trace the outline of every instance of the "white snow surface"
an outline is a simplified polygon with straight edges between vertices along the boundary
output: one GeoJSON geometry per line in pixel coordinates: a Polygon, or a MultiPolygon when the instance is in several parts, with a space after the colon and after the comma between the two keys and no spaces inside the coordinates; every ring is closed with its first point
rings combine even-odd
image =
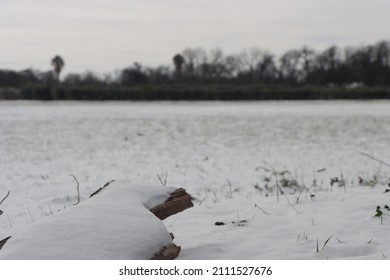
{"type": "MultiPolygon", "coordinates": [[[[12,245],[23,247],[14,240],[30,228],[39,231],[39,224],[64,214],[62,219],[73,228],[85,229],[86,222],[79,220],[68,221],[64,216],[68,211],[77,217],[76,210],[94,201],[87,199],[89,194],[109,180],[130,181],[138,185],[159,185],[166,180],[168,185],[184,188],[195,197],[194,207],[168,218],[158,225],[162,231],[175,233],[174,243],[183,247],[178,259],[389,259],[390,252],[390,212],[383,207],[390,204],[390,192],[386,192],[390,179],[388,166],[361,154],[365,153],[390,164],[390,101],[228,102],[0,102],[0,200],[10,190],[11,194],[0,206],[4,213],[0,217],[0,240],[10,235],[15,236],[0,251],[1,259],[12,245]],[[275,181],[282,178],[283,173],[288,182],[296,181],[300,189],[284,187],[284,194],[276,195],[275,181]],[[82,204],[72,207],[77,199],[75,182],[70,174],[74,174],[80,183],[82,204]],[[382,218],[374,217],[377,205],[383,210],[382,218]],[[343,183],[330,185],[330,180],[337,176],[343,183]],[[215,226],[216,221],[225,225],[215,226]],[[276,170],[278,178],[271,174],[276,170]]],[[[91,258],[96,259],[111,255],[120,258],[149,258],[142,252],[124,256],[121,248],[116,247],[108,254],[99,253],[100,245],[96,244],[97,253],[91,253],[91,258]]],[[[106,211],[107,225],[116,225],[117,218],[112,218],[113,208],[106,211]]],[[[104,227],[103,219],[95,213],[96,227],[104,227]]],[[[62,232],[60,236],[66,239],[69,233],[62,232]]],[[[169,240],[157,240],[156,246],[169,240]]],[[[122,199],[117,198],[118,208],[122,199]]]]}
{"type": "Polygon", "coordinates": [[[172,239],[162,222],[148,210],[160,203],[164,202],[176,188],[136,185],[126,182],[113,182],[96,195],[73,207],[55,213],[30,225],[14,236],[6,243],[0,253],[0,259],[18,259],[67,260],[84,259],[88,260],[103,259],[111,259],[115,260],[126,259],[149,259],[163,247],[172,243],[172,239]]]}

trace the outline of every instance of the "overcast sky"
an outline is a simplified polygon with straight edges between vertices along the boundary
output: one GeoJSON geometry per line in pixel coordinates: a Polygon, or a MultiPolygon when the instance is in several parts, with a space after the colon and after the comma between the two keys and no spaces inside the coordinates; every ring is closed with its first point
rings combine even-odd
{"type": "Polygon", "coordinates": [[[0,68],[19,70],[29,68],[49,71],[51,58],[58,53],[66,62],[64,73],[75,72],[81,73],[90,70],[100,73],[106,73],[125,68],[136,61],[148,66],[170,65],[174,54],[188,47],[202,47],[208,49],[219,47],[227,54],[237,53],[243,49],[256,46],[276,54],[306,45],[320,51],[334,44],[341,47],[375,43],[380,40],[390,40],[390,0],[0,0],[0,68]]]}

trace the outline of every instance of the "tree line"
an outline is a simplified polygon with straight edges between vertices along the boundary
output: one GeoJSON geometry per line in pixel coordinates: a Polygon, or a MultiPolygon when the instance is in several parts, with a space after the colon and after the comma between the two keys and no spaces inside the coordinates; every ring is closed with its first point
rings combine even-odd
{"type": "Polygon", "coordinates": [[[381,87],[381,91],[390,86],[390,41],[383,40],[374,44],[342,48],[331,46],[320,52],[306,46],[298,49],[289,50],[278,57],[270,52],[259,48],[249,48],[235,54],[224,54],[223,50],[218,48],[209,51],[199,47],[195,48],[187,48],[172,57],[170,64],[153,67],[148,67],[136,62],[122,70],[102,75],[91,72],[81,73],[70,73],[60,79],[60,75],[65,65],[64,59],[58,55],[51,60],[52,70],[48,71],[40,71],[32,69],[27,69],[22,71],[0,70],[0,87],[12,87],[26,90],[30,89],[28,96],[33,96],[32,88],[36,91],[46,87],[53,99],[57,96],[67,96],[71,98],[77,90],[89,88],[89,96],[93,90],[108,91],[108,95],[113,94],[123,95],[123,88],[133,87],[131,94],[127,88],[126,96],[138,93],[141,100],[144,95],[139,93],[141,87],[144,94],[148,89],[151,95],[160,96],[158,92],[182,94],[190,94],[211,91],[217,92],[221,87],[227,92],[226,86],[238,89],[242,85],[252,93],[254,84],[263,89],[286,87],[290,88],[297,87],[314,88],[312,87],[342,88],[354,86],[381,87]],[[54,86],[58,93],[52,93],[54,86]],[[71,88],[73,93],[68,93],[71,88]]]}

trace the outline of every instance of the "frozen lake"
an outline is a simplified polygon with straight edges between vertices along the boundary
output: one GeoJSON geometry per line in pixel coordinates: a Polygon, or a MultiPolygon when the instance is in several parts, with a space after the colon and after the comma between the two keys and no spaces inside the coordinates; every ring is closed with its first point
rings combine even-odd
{"type": "Polygon", "coordinates": [[[160,184],[159,176],[170,185],[184,187],[200,200],[212,196],[214,200],[235,189],[244,195],[254,191],[254,186],[263,184],[264,168],[290,171],[305,184],[310,185],[314,177],[322,184],[327,186],[330,177],[342,176],[349,182],[356,181],[358,176],[369,177],[381,172],[383,165],[360,154],[365,153],[390,163],[390,101],[359,102],[347,101],[318,102],[238,102],[232,103],[214,102],[178,103],[164,102],[108,103],[88,102],[0,102],[0,199],[10,189],[12,194],[7,200],[7,214],[0,217],[2,228],[16,228],[73,203],[76,199],[76,184],[69,174],[73,174],[79,180],[82,198],[86,198],[90,193],[110,180],[129,180],[135,183],[150,184],[160,184]],[[326,169],[321,173],[315,174],[318,169],[326,169]]]}

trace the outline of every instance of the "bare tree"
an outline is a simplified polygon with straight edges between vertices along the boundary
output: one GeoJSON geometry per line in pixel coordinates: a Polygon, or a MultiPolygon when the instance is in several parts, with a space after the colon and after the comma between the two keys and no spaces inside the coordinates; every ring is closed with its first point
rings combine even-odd
{"type": "Polygon", "coordinates": [[[316,61],[317,67],[319,67],[325,70],[333,70],[341,64],[341,60],[342,60],[340,51],[336,46],[332,46],[327,49],[317,56],[316,61]]]}
{"type": "Polygon", "coordinates": [[[312,70],[314,66],[315,58],[315,52],[313,49],[309,48],[306,46],[305,46],[300,50],[301,54],[302,64],[301,75],[302,77],[301,78],[306,81],[307,78],[312,70]]]}
{"type": "Polygon", "coordinates": [[[257,66],[260,62],[261,62],[264,52],[258,48],[254,47],[253,48],[245,49],[239,53],[238,57],[242,68],[241,70],[249,70],[249,72],[254,72],[254,71],[257,66]]]}
{"type": "Polygon", "coordinates": [[[313,69],[315,60],[315,51],[309,48],[305,46],[300,49],[288,50],[280,59],[280,67],[279,71],[281,80],[287,83],[293,84],[306,82],[308,77],[313,69]]]}
{"type": "Polygon", "coordinates": [[[229,78],[231,74],[227,66],[226,59],[224,55],[222,50],[218,48],[210,50],[206,57],[204,57],[204,61],[201,65],[201,75],[204,81],[219,81],[223,79],[229,78]]]}
{"type": "Polygon", "coordinates": [[[134,62],[133,66],[131,66],[121,71],[119,79],[121,84],[124,85],[129,86],[141,84],[146,84],[148,81],[148,76],[144,69],[140,63],[134,62]]]}
{"type": "Polygon", "coordinates": [[[245,49],[237,55],[237,68],[239,72],[239,78],[247,82],[266,82],[273,81],[276,75],[276,66],[274,60],[274,56],[267,51],[262,50],[254,47],[255,48],[245,49]]]}
{"type": "Polygon", "coordinates": [[[186,80],[187,81],[192,82],[198,82],[201,76],[201,66],[207,59],[207,55],[203,48],[198,47],[196,48],[188,48],[184,49],[181,53],[185,61],[183,75],[186,80]]]}
{"type": "Polygon", "coordinates": [[[267,83],[271,83],[275,81],[277,74],[277,67],[274,60],[274,56],[268,52],[264,52],[261,61],[257,64],[256,75],[255,80],[256,80],[267,83]]]}

